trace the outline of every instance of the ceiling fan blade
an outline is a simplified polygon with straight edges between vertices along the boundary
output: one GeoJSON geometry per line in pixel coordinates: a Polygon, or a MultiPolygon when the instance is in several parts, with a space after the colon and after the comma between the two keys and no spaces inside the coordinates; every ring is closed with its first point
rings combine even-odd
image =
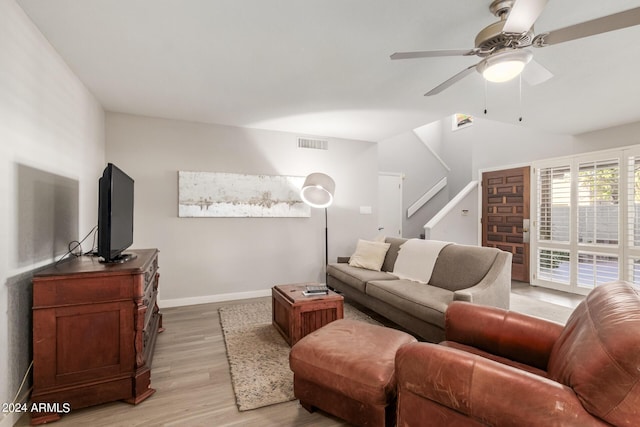
{"type": "Polygon", "coordinates": [[[637,25],[640,25],[640,7],[636,8],[577,24],[549,32],[548,34],[543,36],[542,45],[551,45],[573,40],[637,25]]]}
{"type": "Polygon", "coordinates": [[[516,0],[510,11],[505,24],[503,28],[503,32],[508,33],[515,33],[519,34],[528,32],[541,14],[549,0],[516,0]]]}
{"type": "Polygon", "coordinates": [[[525,67],[522,73],[522,77],[526,83],[532,86],[540,84],[548,80],[553,77],[553,74],[545,67],[538,62],[532,59],[525,67]]]}
{"type": "Polygon", "coordinates": [[[455,83],[459,81],[465,77],[473,71],[478,64],[473,65],[468,67],[447,80],[434,88],[425,94],[424,96],[430,96],[435,95],[441,92],[455,83]]]}
{"type": "Polygon", "coordinates": [[[389,57],[393,60],[404,59],[413,59],[431,57],[454,56],[470,56],[476,53],[476,49],[467,49],[463,50],[459,49],[457,50],[444,50],[426,51],[404,52],[398,52],[394,53],[389,57]]]}

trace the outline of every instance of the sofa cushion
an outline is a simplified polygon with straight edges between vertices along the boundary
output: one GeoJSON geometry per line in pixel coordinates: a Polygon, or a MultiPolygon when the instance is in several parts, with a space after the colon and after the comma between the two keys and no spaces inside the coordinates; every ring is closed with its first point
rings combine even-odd
{"type": "Polygon", "coordinates": [[[403,238],[386,237],[385,242],[390,244],[390,248],[388,249],[381,271],[392,272],[397,258],[400,246],[408,240],[403,238]]]}
{"type": "Polygon", "coordinates": [[[380,271],[382,265],[390,245],[390,243],[369,241],[359,239],[354,253],[350,258],[349,265],[353,267],[359,267],[376,271],[380,271]]]}
{"type": "Polygon", "coordinates": [[[640,405],[640,331],[640,288],[625,282],[614,282],[594,288],[573,312],[551,352],[548,368],[549,377],[572,388],[579,398],[586,410],[614,425],[637,425],[637,409],[640,405]]]}
{"type": "Polygon", "coordinates": [[[381,280],[369,282],[366,287],[366,294],[415,317],[422,320],[438,326],[444,330],[444,313],[449,305],[453,300],[453,292],[440,288],[404,279],[397,280],[381,280]]]}
{"type": "Polygon", "coordinates": [[[470,287],[480,282],[488,272],[492,266],[500,250],[495,248],[466,245],[453,244],[443,248],[439,255],[430,278],[429,284],[434,286],[452,291],[462,290],[470,287]]]}
{"type": "Polygon", "coordinates": [[[333,277],[347,285],[352,287],[363,293],[365,292],[365,287],[366,283],[372,280],[392,280],[397,278],[388,272],[369,270],[357,267],[353,267],[345,263],[332,263],[327,266],[327,274],[333,277]]]}

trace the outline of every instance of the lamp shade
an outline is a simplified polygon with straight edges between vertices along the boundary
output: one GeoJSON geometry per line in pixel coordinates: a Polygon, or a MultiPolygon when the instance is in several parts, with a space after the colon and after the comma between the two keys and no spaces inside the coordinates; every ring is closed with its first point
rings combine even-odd
{"type": "Polygon", "coordinates": [[[484,60],[477,66],[477,70],[481,73],[486,80],[493,82],[505,82],[514,78],[520,74],[526,65],[532,59],[532,52],[525,50],[516,50],[511,49],[495,53],[484,60]]]}
{"type": "Polygon", "coordinates": [[[303,201],[312,207],[319,208],[325,208],[331,205],[333,201],[333,197],[335,189],[335,181],[329,176],[322,173],[312,173],[306,177],[300,193],[303,201]]]}

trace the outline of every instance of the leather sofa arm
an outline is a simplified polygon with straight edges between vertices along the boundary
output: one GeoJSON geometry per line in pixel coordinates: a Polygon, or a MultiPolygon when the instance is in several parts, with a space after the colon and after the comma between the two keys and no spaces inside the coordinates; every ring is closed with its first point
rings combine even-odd
{"type": "Polygon", "coordinates": [[[464,302],[451,302],[445,314],[445,332],[446,340],[468,345],[485,351],[492,354],[500,356],[538,368],[546,371],[550,353],[555,343],[564,329],[561,325],[531,316],[494,307],[483,306],[464,302]]]}
{"type": "Polygon", "coordinates": [[[434,425],[433,420],[446,418],[446,407],[458,414],[450,414],[457,417],[462,414],[488,425],[513,426],[544,426],[559,425],[566,426],[605,425],[586,411],[572,389],[547,378],[529,373],[467,352],[430,343],[416,343],[402,346],[396,354],[396,370],[398,389],[398,425],[434,425]]]}

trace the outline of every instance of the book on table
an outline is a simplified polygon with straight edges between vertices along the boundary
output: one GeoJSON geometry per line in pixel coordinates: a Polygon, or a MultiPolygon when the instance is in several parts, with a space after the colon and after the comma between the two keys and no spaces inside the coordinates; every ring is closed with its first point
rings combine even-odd
{"type": "Polygon", "coordinates": [[[303,295],[307,296],[316,295],[327,295],[329,291],[328,287],[325,285],[306,285],[304,292],[303,290],[303,295]]]}

